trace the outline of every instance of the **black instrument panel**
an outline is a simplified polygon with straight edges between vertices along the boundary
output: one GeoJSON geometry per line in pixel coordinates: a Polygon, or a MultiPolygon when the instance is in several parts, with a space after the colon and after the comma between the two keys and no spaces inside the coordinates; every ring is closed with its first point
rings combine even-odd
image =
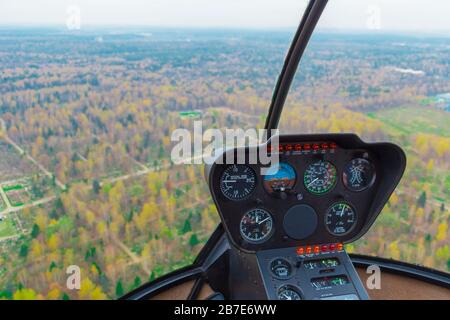
{"type": "MultiPolygon", "coordinates": [[[[259,146],[245,149],[246,161],[240,164],[228,164],[217,161],[205,169],[210,189],[222,220],[231,242],[242,250],[252,252],[262,250],[317,243],[350,242],[362,236],[374,221],[402,176],[406,163],[406,159],[403,152],[398,146],[388,143],[364,143],[354,134],[329,134],[327,135],[287,135],[279,136],[279,149],[273,151],[270,142],[259,146]],[[251,163],[252,155],[258,154],[258,148],[268,149],[272,155],[279,155],[279,162],[269,168],[258,161],[251,163]],[[261,168],[269,169],[263,174],[261,168]]],[[[228,151],[236,155],[238,149],[228,151]]],[[[219,159],[225,159],[225,152],[219,159]]]]}

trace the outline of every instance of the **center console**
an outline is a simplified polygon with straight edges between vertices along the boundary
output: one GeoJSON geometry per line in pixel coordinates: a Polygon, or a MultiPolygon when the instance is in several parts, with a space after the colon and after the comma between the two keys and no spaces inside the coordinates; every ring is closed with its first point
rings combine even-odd
{"type": "Polygon", "coordinates": [[[311,246],[277,249],[260,251],[256,254],[259,268],[268,299],[283,300],[330,300],[334,299],[345,300],[363,300],[368,299],[368,295],[355,270],[347,254],[343,248],[342,244],[324,244],[311,246]]]}

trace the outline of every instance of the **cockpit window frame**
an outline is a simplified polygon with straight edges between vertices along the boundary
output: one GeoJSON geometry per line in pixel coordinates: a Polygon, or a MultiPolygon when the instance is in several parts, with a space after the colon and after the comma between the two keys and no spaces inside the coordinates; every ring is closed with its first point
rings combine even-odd
{"type": "Polygon", "coordinates": [[[265,129],[268,130],[268,140],[270,137],[270,130],[277,129],[281,116],[285,102],[295,75],[297,73],[299,64],[313,32],[329,0],[310,0],[304,13],[298,28],[295,34],[285,59],[284,64],[275,86],[271,102],[265,124],[265,129]]]}

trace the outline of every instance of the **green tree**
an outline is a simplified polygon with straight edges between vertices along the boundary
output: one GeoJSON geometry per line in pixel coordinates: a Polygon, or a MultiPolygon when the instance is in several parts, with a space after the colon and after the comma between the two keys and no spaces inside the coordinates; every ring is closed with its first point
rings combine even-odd
{"type": "Polygon", "coordinates": [[[8,300],[12,299],[13,294],[12,293],[10,290],[2,290],[4,291],[0,291],[0,300],[4,299],[8,299],[8,300]]]}
{"type": "Polygon", "coordinates": [[[422,208],[424,208],[426,204],[426,192],[424,191],[423,190],[417,201],[417,205],[422,208]]]}
{"type": "Polygon", "coordinates": [[[184,225],[181,231],[182,231],[182,234],[185,234],[191,231],[192,231],[192,227],[189,219],[186,219],[184,223],[184,225]]]}
{"type": "Polygon", "coordinates": [[[136,276],[134,280],[134,288],[136,288],[140,286],[141,284],[141,278],[138,276],[136,276]]]}
{"type": "Polygon", "coordinates": [[[50,273],[53,269],[57,267],[56,263],[53,261],[52,261],[49,267],[49,269],[50,273]]]}
{"type": "Polygon", "coordinates": [[[200,243],[200,242],[196,234],[194,234],[196,233],[192,234],[189,240],[189,243],[191,247],[193,247],[198,244],[200,243]]]}
{"type": "Polygon", "coordinates": [[[31,236],[33,239],[37,237],[40,233],[40,229],[38,225],[36,224],[34,224],[32,228],[31,235],[31,236]]]}
{"type": "Polygon", "coordinates": [[[122,297],[124,295],[124,291],[122,281],[123,280],[119,279],[116,285],[116,290],[115,288],[116,296],[117,297],[122,297]]]}
{"type": "Polygon", "coordinates": [[[26,257],[28,254],[29,248],[27,244],[23,244],[20,248],[19,252],[19,256],[22,257],[26,257]]]}
{"type": "Polygon", "coordinates": [[[93,191],[96,195],[98,195],[101,189],[101,187],[100,182],[96,179],[94,179],[92,183],[92,187],[93,191]]]}

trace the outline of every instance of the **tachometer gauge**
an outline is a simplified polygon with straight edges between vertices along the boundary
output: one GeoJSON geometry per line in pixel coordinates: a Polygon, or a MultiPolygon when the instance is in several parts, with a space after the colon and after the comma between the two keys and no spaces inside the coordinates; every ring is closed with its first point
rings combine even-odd
{"type": "Polygon", "coordinates": [[[337,236],[341,236],[349,233],[353,229],[356,224],[356,213],[352,206],[345,202],[337,202],[330,207],[327,212],[325,216],[325,224],[328,231],[333,235],[337,236]]]}
{"type": "Polygon", "coordinates": [[[256,175],[253,169],[248,166],[244,165],[231,165],[224,171],[221,177],[220,182],[220,188],[222,192],[225,197],[231,200],[241,200],[247,198],[252,192],[255,188],[256,184],[256,175]]]}
{"type": "Polygon", "coordinates": [[[329,191],[334,187],[336,183],[337,173],[336,169],[330,162],[324,161],[317,161],[317,162],[310,164],[307,168],[304,175],[304,185],[308,191],[314,194],[321,194],[325,193],[329,191]]]}
{"type": "Polygon", "coordinates": [[[292,189],[295,184],[296,179],[296,175],[295,171],[292,166],[286,163],[281,163],[274,165],[269,168],[267,173],[264,177],[264,181],[263,183],[264,187],[269,193],[278,192],[283,192],[292,189]]]}
{"type": "Polygon", "coordinates": [[[284,286],[279,289],[278,292],[278,299],[281,300],[301,300],[301,296],[298,290],[292,286],[287,285],[289,286],[284,286]]]}
{"type": "Polygon", "coordinates": [[[349,190],[357,192],[362,191],[372,186],[375,180],[376,173],[374,167],[371,162],[365,159],[361,158],[357,158],[352,160],[345,166],[343,174],[343,183],[349,190]]]}
{"type": "Polygon", "coordinates": [[[247,241],[251,243],[260,243],[265,241],[271,236],[273,227],[273,221],[272,217],[268,211],[261,209],[253,209],[244,214],[241,220],[240,225],[240,232],[242,237],[247,241]]]}

